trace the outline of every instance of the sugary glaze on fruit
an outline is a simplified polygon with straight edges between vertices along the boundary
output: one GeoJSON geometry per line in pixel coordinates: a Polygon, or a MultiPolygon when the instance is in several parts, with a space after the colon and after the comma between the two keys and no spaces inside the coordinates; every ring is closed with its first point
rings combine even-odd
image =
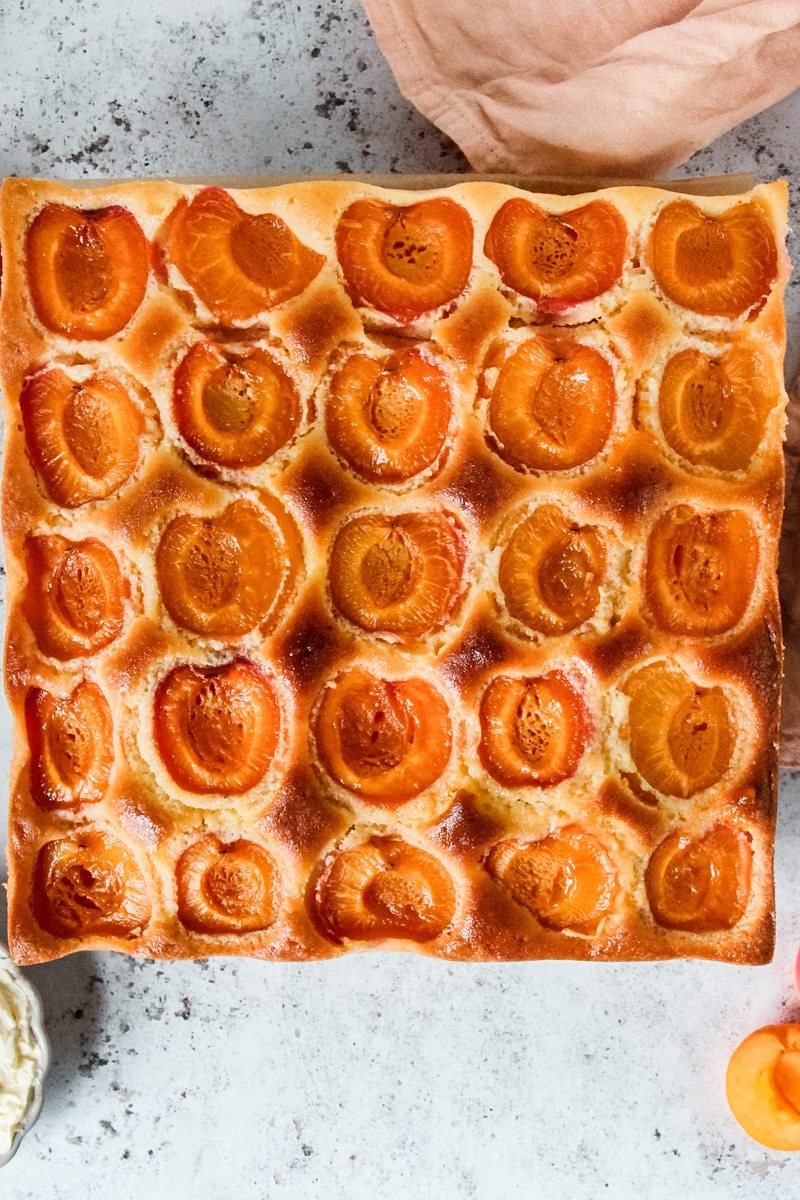
{"type": "Polygon", "coordinates": [[[279,959],[323,958],[359,948],[414,949],[449,959],[704,957],[763,962],[773,947],[772,854],[781,651],[774,569],[782,503],[785,186],[765,185],[744,196],[697,199],[641,187],[568,197],[535,195],[496,183],[464,183],[426,195],[337,180],[246,191],[150,182],[86,190],[12,179],[2,185],[0,326],[5,414],[4,520],[9,603],[5,682],[16,725],[10,813],[10,943],[18,962],[42,961],[84,947],[169,958],[240,954],[279,959]]]}

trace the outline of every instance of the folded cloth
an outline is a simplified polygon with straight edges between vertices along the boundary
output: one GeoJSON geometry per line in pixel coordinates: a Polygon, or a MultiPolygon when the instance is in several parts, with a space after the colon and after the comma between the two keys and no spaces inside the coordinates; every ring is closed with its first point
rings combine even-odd
{"type": "Polygon", "coordinates": [[[561,175],[619,175],[656,178],[733,126],[779,100],[800,84],[800,0],[537,0],[364,0],[366,11],[402,92],[419,110],[458,143],[475,169],[484,172],[523,171],[561,175]]]}

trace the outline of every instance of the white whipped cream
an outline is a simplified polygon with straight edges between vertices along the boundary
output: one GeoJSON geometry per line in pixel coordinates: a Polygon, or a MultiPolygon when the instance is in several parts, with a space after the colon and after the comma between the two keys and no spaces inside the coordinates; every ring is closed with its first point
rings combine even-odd
{"type": "Polygon", "coordinates": [[[33,1098],[34,1086],[40,1072],[40,1050],[31,1025],[31,1005],[28,994],[0,958],[0,1158],[9,1150],[14,1136],[24,1119],[33,1098]]]}

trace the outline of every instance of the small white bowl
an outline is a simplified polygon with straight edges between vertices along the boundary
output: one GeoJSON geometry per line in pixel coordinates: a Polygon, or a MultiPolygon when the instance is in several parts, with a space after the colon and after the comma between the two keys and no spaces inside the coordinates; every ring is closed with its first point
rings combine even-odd
{"type": "Polygon", "coordinates": [[[50,1062],[50,1048],[44,1027],[42,1005],[38,992],[11,960],[4,946],[0,943],[0,969],[6,970],[28,1002],[30,1013],[30,1024],[34,1039],[38,1049],[38,1068],[34,1081],[28,1106],[13,1137],[9,1150],[4,1154],[0,1154],[0,1169],[14,1157],[24,1136],[35,1124],[42,1107],[44,1091],[44,1082],[50,1062]]]}

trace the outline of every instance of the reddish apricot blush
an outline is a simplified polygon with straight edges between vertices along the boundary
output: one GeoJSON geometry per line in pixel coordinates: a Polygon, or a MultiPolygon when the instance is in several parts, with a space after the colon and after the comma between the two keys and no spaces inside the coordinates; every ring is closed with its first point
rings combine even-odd
{"type": "Polygon", "coordinates": [[[598,839],[577,825],[568,825],[534,843],[513,838],[500,842],[491,851],[486,862],[489,873],[507,887],[516,901],[528,908],[542,925],[555,930],[594,936],[614,905],[619,890],[617,880],[607,851],[598,839]]]}
{"type": "Polygon", "coordinates": [[[97,685],[84,680],[67,696],[59,697],[38,688],[30,689],[25,698],[26,726],[31,755],[30,768],[31,795],[39,806],[46,809],[76,808],[102,800],[107,788],[114,760],[113,725],[108,703],[97,685]]]}
{"type": "Polygon", "coordinates": [[[726,1079],[726,1095],[733,1115],[748,1135],[760,1144],[777,1151],[800,1151],[800,1024],[784,1024],[763,1027],[751,1034],[736,1048],[729,1062],[726,1079]]]}
{"type": "Polygon", "coordinates": [[[561,314],[578,304],[596,299],[620,280],[626,256],[627,228],[621,213],[608,201],[598,200],[560,215],[550,214],[531,201],[517,196],[506,202],[494,217],[486,237],[484,251],[497,266],[505,286],[535,301],[541,313],[561,314]]]}
{"type": "Polygon", "coordinates": [[[581,696],[561,672],[555,671],[536,678],[497,676],[484,693],[480,708],[481,739],[480,752],[481,762],[493,778],[506,787],[551,786],[573,775],[586,745],[590,728],[590,719],[581,696]]]}
{"type": "Polygon", "coordinates": [[[194,793],[236,795],[246,792],[263,778],[275,753],[280,727],[280,711],[274,691],[265,675],[256,665],[245,660],[237,660],[218,667],[177,666],[163,679],[156,692],[154,711],[154,732],[158,750],[171,776],[179,786],[194,793]]]}
{"type": "Polygon", "coordinates": [[[679,200],[663,207],[655,220],[648,244],[648,261],[656,281],[664,294],[675,303],[702,315],[733,319],[741,316],[767,297],[777,274],[777,252],[775,240],[765,213],[757,203],[750,201],[737,204],[718,216],[710,216],[689,200],[679,200]]]}
{"type": "Polygon", "coordinates": [[[179,917],[183,925],[194,932],[214,934],[233,934],[259,931],[269,928],[276,920],[280,899],[279,873],[270,854],[257,843],[243,838],[224,844],[216,835],[210,834],[186,849],[178,861],[176,869],[179,917]]]}
{"type": "Polygon", "coordinates": [[[449,198],[438,197],[403,206],[395,206],[376,199],[362,199],[351,204],[340,219],[336,232],[336,252],[349,292],[355,304],[371,307],[392,317],[400,323],[408,323],[455,300],[464,291],[471,273],[473,249],[473,228],[470,216],[462,206],[449,198]]]}
{"type": "Polygon", "coordinates": [[[20,404],[29,454],[50,498],[62,507],[71,508],[109,497],[130,477],[138,461],[140,439],[144,426],[142,414],[125,387],[111,374],[99,371],[82,383],[75,382],[60,368],[52,368],[27,377],[20,396],[20,404]]]}
{"type": "Polygon", "coordinates": [[[198,192],[188,205],[182,200],[173,215],[169,240],[169,256],[188,284],[207,308],[223,323],[246,321],[297,296],[311,283],[323,266],[324,257],[303,244],[281,218],[270,213],[252,215],[242,210],[227,191],[216,187],[207,187],[198,192]]]}
{"type": "Polygon", "coordinates": [[[94,537],[75,542],[56,535],[29,538],[26,544],[28,584],[23,609],[43,654],[63,661],[85,655],[92,655],[109,645],[121,632],[124,619],[125,601],[129,594],[128,582],[122,578],[117,560],[111,550],[94,537]]]}
{"type": "Polygon", "coordinates": [[[147,883],[133,854],[119,838],[98,830],[82,829],[73,835],[57,838],[46,843],[39,852],[34,869],[32,907],[37,920],[44,930],[56,937],[107,936],[129,937],[139,935],[149,921],[151,912],[147,883]]]}
{"type": "Polygon", "coordinates": [[[568,340],[534,336],[525,340],[507,359],[501,369],[489,402],[489,426],[504,459],[519,469],[544,470],[566,470],[585,464],[602,450],[611,432],[616,396],[614,373],[608,360],[595,349],[568,340]]]}
{"type": "Polygon", "coordinates": [[[651,857],[645,873],[645,884],[652,913],[657,923],[667,928],[700,933],[728,930],[743,917],[749,898],[753,851],[747,834],[725,825],[717,825],[699,838],[676,830],[662,841],[651,857]]]}
{"type": "Polygon", "coordinates": [[[147,241],[134,216],[120,205],[86,212],[61,204],[46,204],[29,227],[26,242],[27,275],[33,305],[42,324],[55,333],[77,340],[103,340],[117,333],[128,324],[144,298],[147,285],[149,262],[147,241]]]}
{"type": "Polygon", "coordinates": [[[390,807],[406,802],[430,787],[442,774],[450,758],[452,742],[449,708],[443,695],[427,681],[413,678],[394,681],[383,680],[361,669],[354,669],[342,675],[324,690],[315,721],[316,744],[323,766],[343,787],[377,804],[390,807]]]}
{"type": "Polygon", "coordinates": [[[353,517],[342,526],[333,543],[329,567],[329,585],[333,604],[349,622],[367,631],[393,635],[405,639],[418,639],[437,629],[446,621],[460,593],[465,555],[463,537],[449,518],[442,512],[412,512],[393,516],[367,514],[353,517]]]}
{"type": "Polygon", "coordinates": [[[201,342],[192,347],[178,366],[174,379],[173,400],[176,422],[187,443],[203,458],[218,465],[231,468],[247,468],[263,464],[292,439],[299,425],[301,414],[300,400],[295,386],[276,359],[258,347],[240,355],[209,342],[201,342]]]}
{"type": "Polygon", "coordinates": [[[510,615],[535,632],[550,636],[561,635],[576,629],[592,616],[597,606],[606,565],[606,553],[602,537],[595,528],[577,524],[555,505],[543,505],[535,510],[515,529],[501,555],[499,569],[499,582],[510,615]]]}
{"type": "Polygon", "coordinates": [[[416,347],[396,353],[381,361],[361,353],[352,354],[333,376],[329,386],[325,414],[326,434],[335,452],[363,478],[375,483],[397,483],[412,477],[435,463],[443,448],[451,418],[451,397],[446,377],[440,365],[416,347]]]}
{"type": "Polygon", "coordinates": [[[700,513],[686,505],[678,505],[665,513],[656,523],[649,537],[644,572],[645,596],[656,623],[663,631],[680,636],[713,636],[732,629],[744,616],[755,587],[758,565],[758,544],[754,528],[747,514],[738,510],[700,513]]]}
{"type": "Polygon", "coordinates": [[[456,904],[455,888],[449,873],[436,857],[396,837],[375,836],[366,842],[341,851],[326,866],[316,885],[315,902],[317,914],[327,934],[334,940],[376,941],[400,938],[426,943],[439,936],[453,920],[456,904]]]}

